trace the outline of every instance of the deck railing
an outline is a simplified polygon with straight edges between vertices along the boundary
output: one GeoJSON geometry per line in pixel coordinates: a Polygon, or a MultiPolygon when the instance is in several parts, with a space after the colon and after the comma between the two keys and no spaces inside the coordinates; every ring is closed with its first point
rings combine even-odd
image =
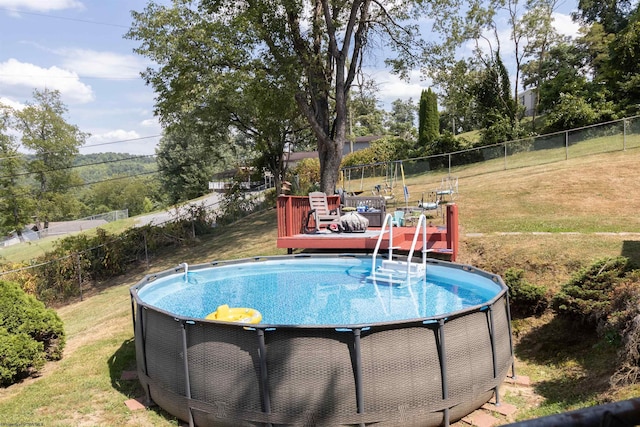
{"type": "MultiPolygon", "coordinates": [[[[313,218],[308,218],[310,209],[309,201],[307,196],[298,196],[280,195],[277,200],[278,238],[286,238],[300,235],[305,233],[305,225],[310,228],[314,228],[313,218]]],[[[451,261],[456,261],[459,247],[459,237],[458,206],[452,203],[446,204],[446,226],[444,230],[440,229],[429,233],[428,241],[432,243],[435,242],[446,241],[446,249],[440,248],[437,251],[448,255],[451,261]]],[[[340,200],[338,195],[327,196],[329,208],[334,209],[339,208],[340,204],[340,200]]],[[[289,247],[285,245],[278,247],[289,247]]]]}
{"type": "MultiPolygon", "coordinates": [[[[313,224],[306,224],[307,218],[311,209],[308,196],[298,196],[280,195],[277,200],[278,233],[278,237],[287,237],[305,233],[304,226],[313,224]]],[[[337,195],[327,197],[329,209],[337,209],[340,205],[340,197],[337,195]]]]}

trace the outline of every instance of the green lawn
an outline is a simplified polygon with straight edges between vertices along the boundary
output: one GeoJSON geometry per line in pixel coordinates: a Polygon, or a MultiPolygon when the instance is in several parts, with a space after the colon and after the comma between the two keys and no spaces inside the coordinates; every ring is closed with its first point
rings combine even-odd
{"type": "MultiPolygon", "coordinates": [[[[564,161],[487,173],[482,163],[474,173],[470,165],[459,178],[459,193],[456,199],[460,211],[461,240],[460,261],[501,275],[510,267],[523,268],[528,282],[545,285],[552,293],[579,268],[603,256],[628,255],[636,265],[640,265],[640,234],[640,191],[640,152],[630,150],[574,158],[564,161]]],[[[33,423],[56,426],[95,425],[176,426],[178,422],[158,409],[131,412],[124,404],[125,400],[143,395],[136,381],[120,380],[122,371],[135,369],[135,353],[132,342],[131,308],[128,288],[148,273],[160,271],[183,262],[194,264],[214,260],[281,254],[287,251],[276,248],[276,210],[269,210],[249,217],[191,245],[153,258],[147,271],[144,266],[102,285],[83,301],[57,308],[67,331],[68,342],[63,360],[47,365],[41,376],[0,390],[0,424],[33,423]]],[[[604,344],[594,336],[573,330],[549,313],[542,316],[514,320],[514,337],[518,372],[532,379],[531,395],[509,391],[505,399],[518,405],[518,418],[529,418],[639,395],[640,386],[611,388],[608,383],[616,348],[604,344]]],[[[409,184],[418,194],[439,184],[442,175],[427,174],[408,177],[409,184]]]]}

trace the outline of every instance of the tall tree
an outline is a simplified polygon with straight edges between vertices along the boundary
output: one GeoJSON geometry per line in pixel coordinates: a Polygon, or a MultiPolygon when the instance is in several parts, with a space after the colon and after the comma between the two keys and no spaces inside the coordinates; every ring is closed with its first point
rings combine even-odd
{"type": "Polygon", "coordinates": [[[390,113],[386,124],[388,129],[389,134],[407,139],[412,139],[416,137],[416,129],[414,124],[416,112],[416,107],[411,98],[405,101],[398,99],[392,102],[392,109],[390,113]]]}
{"type": "Polygon", "coordinates": [[[598,23],[602,25],[606,33],[616,33],[627,25],[629,16],[636,2],[629,0],[578,0],[578,11],[573,15],[586,24],[598,23]]]}
{"type": "Polygon", "coordinates": [[[474,85],[477,80],[479,72],[471,61],[460,59],[449,65],[443,65],[444,69],[436,74],[434,74],[434,84],[438,87],[441,94],[441,104],[444,109],[444,113],[440,116],[444,119],[448,119],[442,129],[451,128],[454,135],[460,132],[467,132],[481,127],[481,118],[476,114],[475,101],[472,95],[474,85]]]}
{"type": "Polygon", "coordinates": [[[541,112],[551,112],[559,102],[561,93],[569,93],[583,97],[587,95],[589,85],[588,74],[588,55],[586,51],[579,48],[574,44],[563,42],[551,48],[542,61],[530,61],[524,69],[523,75],[525,84],[539,84],[537,91],[539,95],[538,105],[541,112]]]}
{"type": "Polygon", "coordinates": [[[520,68],[522,73],[524,89],[530,85],[535,95],[535,105],[533,109],[532,127],[532,131],[536,132],[536,116],[538,112],[540,104],[540,94],[539,90],[545,79],[542,71],[542,67],[548,56],[551,48],[561,42],[562,38],[556,30],[553,24],[553,14],[559,2],[558,0],[531,0],[528,5],[529,7],[522,20],[522,26],[527,38],[527,42],[524,47],[523,52],[525,58],[529,58],[529,61],[522,64],[520,68]]]}
{"type": "Polygon", "coordinates": [[[349,133],[351,137],[378,135],[383,135],[385,132],[383,121],[384,122],[385,111],[378,107],[378,100],[376,96],[377,88],[372,80],[368,80],[362,84],[358,85],[356,90],[354,90],[348,103],[349,117],[349,133]]]}
{"type": "Polygon", "coordinates": [[[516,138],[518,132],[516,118],[517,105],[512,97],[509,76],[499,54],[496,52],[494,61],[488,64],[476,85],[474,93],[477,103],[478,115],[483,118],[482,144],[486,145],[516,138]]]}
{"type": "Polygon", "coordinates": [[[164,191],[168,195],[170,205],[202,196],[208,192],[208,184],[212,179],[217,165],[221,163],[222,157],[214,148],[223,144],[218,141],[213,142],[214,138],[227,138],[225,134],[210,135],[208,141],[205,136],[192,131],[187,127],[172,126],[163,136],[156,150],[160,181],[164,191]]]}
{"type": "MultiPolygon", "coordinates": [[[[292,94],[300,111],[305,118],[317,142],[321,168],[321,189],[326,192],[334,192],[347,133],[349,91],[360,68],[365,50],[372,35],[386,38],[399,55],[389,62],[398,73],[413,64],[413,48],[419,45],[417,25],[406,25],[405,19],[418,16],[427,9],[427,3],[418,1],[380,2],[357,0],[349,2],[326,0],[303,2],[252,0],[203,0],[197,1],[175,0],[171,8],[150,3],[143,13],[133,13],[134,23],[127,37],[143,41],[143,45],[138,52],[151,58],[160,65],[160,70],[147,70],[147,79],[155,84],[159,104],[166,102],[174,91],[180,91],[194,103],[201,92],[216,92],[217,87],[204,84],[197,78],[194,85],[184,76],[192,72],[201,77],[206,68],[200,65],[212,58],[221,58],[218,51],[235,52],[235,61],[226,60],[207,69],[214,74],[218,69],[235,70],[242,69],[252,75],[251,69],[262,69],[275,80],[287,83],[282,89],[292,94]],[[190,55],[206,40],[206,46],[217,45],[217,50],[207,49],[208,55],[190,55]],[[187,16],[187,25],[175,25],[174,16],[187,16]],[[157,40],[169,37],[169,44],[157,40]],[[182,40],[180,34],[193,35],[182,40]]],[[[452,0],[437,0],[440,5],[453,4],[452,0]]]]}
{"type": "Polygon", "coordinates": [[[421,95],[419,103],[418,114],[418,147],[424,147],[429,143],[425,130],[427,119],[428,104],[429,100],[427,95],[427,91],[423,89],[421,95]]]}
{"type": "Polygon", "coordinates": [[[48,228],[48,221],[65,217],[71,205],[64,195],[72,185],[79,183],[79,179],[70,168],[79,149],[84,143],[88,134],[81,132],[77,126],[67,123],[63,117],[68,111],[60,98],[60,92],[46,89],[42,91],[34,90],[33,101],[28,102],[25,108],[15,113],[16,121],[16,127],[21,133],[21,144],[34,153],[34,159],[29,162],[28,168],[35,177],[38,184],[35,194],[35,216],[37,229],[42,230],[41,222],[44,222],[44,228],[48,228]]]}
{"type": "Polygon", "coordinates": [[[423,90],[421,95],[419,117],[418,140],[418,145],[421,147],[426,147],[437,139],[440,133],[439,130],[440,123],[437,100],[437,95],[430,88],[427,90],[423,90]]]}
{"type": "Polygon", "coordinates": [[[609,76],[609,86],[613,89],[614,93],[613,100],[621,110],[626,110],[626,114],[637,114],[640,110],[640,71],[638,68],[640,57],[640,5],[635,13],[630,16],[627,26],[617,33],[611,43],[610,55],[612,71],[609,76]]]}
{"type": "Polygon", "coordinates": [[[29,189],[24,180],[25,162],[24,155],[18,152],[18,147],[13,137],[8,132],[12,115],[10,109],[0,105],[0,234],[15,232],[21,241],[24,241],[22,230],[31,221],[31,200],[29,189]]]}

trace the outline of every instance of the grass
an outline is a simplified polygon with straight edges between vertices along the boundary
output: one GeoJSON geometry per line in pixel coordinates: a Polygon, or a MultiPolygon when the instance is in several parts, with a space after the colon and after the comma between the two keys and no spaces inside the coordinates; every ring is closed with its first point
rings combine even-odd
{"type": "MultiPolygon", "coordinates": [[[[545,285],[552,293],[579,268],[605,256],[626,255],[640,267],[640,237],[630,233],[640,233],[640,223],[636,215],[640,207],[640,184],[635,178],[640,171],[639,152],[627,151],[575,158],[568,161],[488,173],[467,169],[468,175],[460,178],[458,202],[462,232],[459,261],[500,274],[510,267],[523,268],[527,282],[545,285]]],[[[275,247],[277,231],[275,209],[252,216],[192,245],[152,259],[148,269],[144,265],[122,277],[117,277],[93,290],[89,298],[57,309],[66,327],[68,341],[63,360],[47,365],[41,376],[0,390],[0,424],[32,422],[55,426],[80,425],[111,425],[176,426],[178,421],[158,409],[130,412],[123,403],[127,399],[144,395],[135,381],[120,380],[122,370],[135,370],[135,355],[128,288],[148,273],[160,271],[185,261],[192,264],[215,260],[283,254],[287,251],[275,247]]],[[[518,374],[530,376],[533,386],[529,394],[509,392],[504,400],[518,405],[518,419],[532,418],[613,400],[626,399],[640,394],[640,385],[611,389],[608,384],[616,349],[590,334],[574,329],[549,313],[537,317],[514,319],[513,325],[518,374]]],[[[411,177],[411,186],[426,188],[439,184],[440,177],[411,177]]]]}
{"type": "MultiPolygon", "coordinates": [[[[61,238],[60,236],[50,236],[34,241],[30,241],[23,244],[18,244],[9,246],[0,250],[0,262],[5,263],[18,263],[35,259],[54,249],[55,242],[61,238]]],[[[128,218],[108,223],[100,227],[109,233],[117,234],[128,228],[133,226],[135,221],[133,218],[128,218]]],[[[71,233],[69,234],[78,234],[83,233],[91,236],[96,234],[96,229],[91,229],[86,231],[71,233]]]]}

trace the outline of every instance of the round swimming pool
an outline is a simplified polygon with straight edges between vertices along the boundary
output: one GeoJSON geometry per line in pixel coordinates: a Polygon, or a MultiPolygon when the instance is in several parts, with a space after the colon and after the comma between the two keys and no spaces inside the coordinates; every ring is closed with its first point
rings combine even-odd
{"type": "Polygon", "coordinates": [[[490,399],[511,368],[512,353],[506,285],[497,276],[466,266],[439,261],[428,261],[425,272],[407,282],[385,281],[371,273],[371,257],[348,255],[299,255],[257,258],[179,267],[146,277],[131,288],[138,372],[149,399],[174,415],[193,424],[217,426],[260,425],[328,425],[425,426],[446,424],[466,415],[490,399]],[[204,319],[221,305],[253,308],[262,314],[262,323],[249,325],[204,319]]]}

